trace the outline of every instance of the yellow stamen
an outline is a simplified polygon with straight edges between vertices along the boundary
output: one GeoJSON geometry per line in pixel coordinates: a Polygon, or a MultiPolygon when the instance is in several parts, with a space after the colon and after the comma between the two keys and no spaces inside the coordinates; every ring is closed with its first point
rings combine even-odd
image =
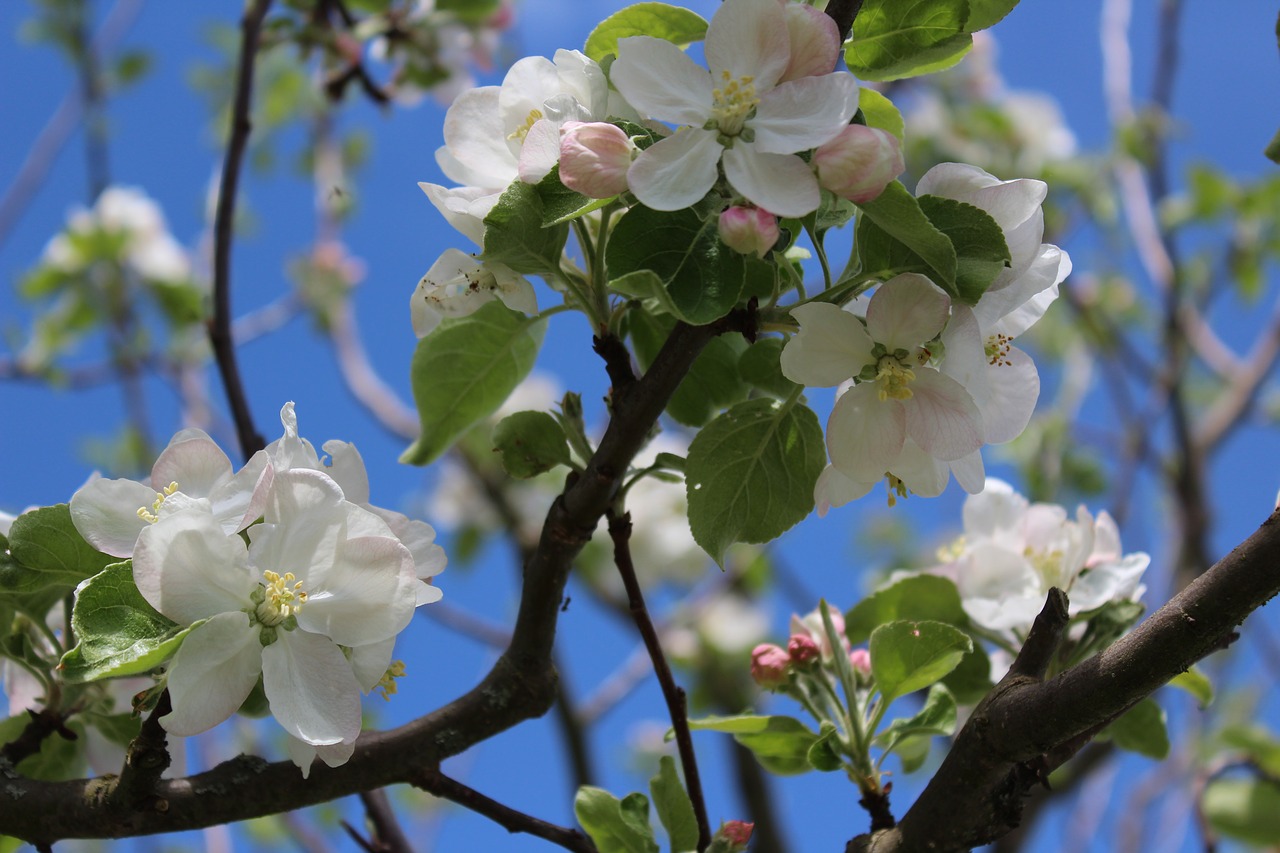
{"type": "Polygon", "coordinates": [[[1003,334],[993,334],[988,337],[985,343],[985,352],[989,360],[989,364],[993,366],[1012,366],[1012,362],[1009,358],[1013,337],[1003,334]]]}
{"type": "Polygon", "coordinates": [[[913,393],[907,385],[916,378],[914,372],[892,356],[886,355],[879,360],[875,380],[878,385],[878,394],[881,401],[889,399],[904,400],[912,398],[913,393]]]}
{"type": "Polygon", "coordinates": [[[295,580],[295,575],[289,571],[282,576],[276,572],[268,570],[263,573],[267,582],[264,586],[264,599],[257,607],[255,612],[259,622],[264,626],[272,627],[299,613],[308,596],[302,588],[303,583],[295,580]]]}
{"type": "Polygon", "coordinates": [[[384,700],[389,701],[392,694],[398,693],[396,679],[404,677],[406,670],[403,660],[394,660],[390,665],[385,673],[375,687],[376,690],[381,690],[384,700]]]}
{"type": "Polygon", "coordinates": [[[894,507],[899,497],[905,500],[909,497],[909,491],[905,484],[901,479],[890,473],[886,473],[887,501],[890,508],[894,507]]]}
{"type": "Polygon", "coordinates": [[[516,140],[523,143],[532,126],[538,121],[545,117],[539,109],[531,109],[524,123],[519,126],[512,133],[508,134],[507,139],[516,140]]]}
{"type": "Polygon", "coordinates": [[[160,492],[156,492],[156,497],[150,509],[146,507],[140,507],[136,513],[138,517],[147,522],[153,524],[158,521],[160,509],[167,497],[171,496],[178,491],[178,484],[176,481],[171,483],[160,492]]]}
{"type": "Polygon", "coordinates": [[[725,70],[722,74],[723,85],[712,92],[713,103],[712,116],[716,126],[722,135],[730,137],[736,136],[741,132],[746,121],[756,108],[760,101],[753,82],[754,78],[748,74],[733,80],[729,71],[725,70]]]}

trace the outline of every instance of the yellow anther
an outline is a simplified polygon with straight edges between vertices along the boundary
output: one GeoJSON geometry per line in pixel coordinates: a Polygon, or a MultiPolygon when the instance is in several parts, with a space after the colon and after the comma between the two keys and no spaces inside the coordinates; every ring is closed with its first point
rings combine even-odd
{"type": "Polygon", "coordinates": [[[396,679],[404,677],[406,670],[403,660],[394,660],[390,665],[384,675],[375,686],[375,689],[382,691],[383,698],[389,702],[391,695],[397,693],[398,689],[396,683],[396,679]]]}
{"type": "Polygon", "coordinates": [[[178,482],[172,482],[161,491],[155,493],[156,497],[150,509],[146,507],[140,507],[137,511],[137,516],[148,523],[154,524],[158,521],[160,510],[166,498],[173,495],[179,489],[178,482]]]}
{"type": "Polygon", "coordinates": [[[713,101],[712,116],[716,126],[722,135],[731,137],[740,134],[745,123],[761,101],[757,95],[752,76],[746,74],[734,80],[729,71],[725,70],[722,74],[723,86],[712,90],[713,101]]]}
{"type": "Polygon", "coordinates": [[[517,140],[523,143],[534,124],[545,116],[539,109],[531,109],[524,123],[506,137],[509,139],[517,140]]]}
{"type": "Polygon", "coordinates": [[[1024,555],[1030,563],[1048,584],[1065,588],[1067,579],[1063,577],[1063,566],[1064,554],[1061,550],[1045,551],[1037,551],[1028,546],[1024,550],[1024,555]]]}
{"type": "Polygon", "coordinates": [[[886,473],[887,501],[890,508],[895,506],[898,498],[900,497],[904,500],[909,497],[909,491],[905,484],[901,479],[890,473],[886,473]]]}
{"type": "Polygon", "coordinates": [[[294,573],[288,572],[283,575],[273,571],[267,570],[262,574],[267,582],[264,586],[264,598],[255,611],[259,621],[263,625],[269,627],[277,625],[300,612],[302,605],[306,603],[308,596],[301,581],[296,581],[294,573]]]}
{"type": "Polygon", "coordinates": [[[1012,345],[1013,337],[999,333],[988,336],[985,345],[985,352],[989,360],[989,364],[993,366],[1001,365],[1006,366],[1012,366],[1012,362],[1009,357],[1012,345]]]}
{"type": "Polygon", "coordinates": [[[887,355],[878,360],[876,380],[878,387],[878,395],[881,402],[889,399],[904,400],[912,398],[913,393],[907,385],[916,378],[914,372],[892,356],[887,355]]]}
{"type": "Polygon", "coordinates": [[[948,544],[939,547],[936,553],[936,557],[940,563],[949,563],[958,560],[963,554],[966,542],[965,536],[961,535],[948,544]]]}

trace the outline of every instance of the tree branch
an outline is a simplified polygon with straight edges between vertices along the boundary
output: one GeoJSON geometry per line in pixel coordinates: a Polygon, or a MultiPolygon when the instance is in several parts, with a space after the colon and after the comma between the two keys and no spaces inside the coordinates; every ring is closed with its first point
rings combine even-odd
{"type": "Polygon", "coordinates": [[[262,24],[272,0],[255,0],[240,22],[242,34],[229,140],[220,183],[215,216],[213,266],[213,312],[208,331],[217,366],[227,395],[242,454],[247,459],[265,446],[265,441],[255,428],[239,372],[231,328],[230,265],[235,205],[241,167],[251,127],[250,116],[254,68],[262,24]]]}
{"type": "Polygon", "coordinates": [[[386,853],[413,853],[413,848],[399,825],[384,788],[360,793],[360,799],[365,808],[369,822],[373,828],[373,839],[378,849],[386,853]]]}

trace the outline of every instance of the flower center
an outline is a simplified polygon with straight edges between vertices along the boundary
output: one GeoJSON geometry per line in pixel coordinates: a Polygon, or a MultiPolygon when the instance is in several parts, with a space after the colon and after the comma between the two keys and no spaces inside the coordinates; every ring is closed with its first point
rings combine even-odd
{"type": "Polygon", "coordinates": [[[752,141],[743,131],[745,122],[753,116],[760,101],[751,75],[744,75],[734,80],[729,71],[725,70],[722,74],[722,86],[712,90],[713,105],[711,122],[714,126],[707,129],[717,129],[722,139],[727,138],[731,144],[733,138],[742,135],[745,141],[752,141]]]}
{"type": "Polygon", "coordinates": [[[300,611],[308,596],[302,589],[302,581],[296,581],[293,573],[287,572],[283,576],[273,571],[268,570],[263,573],[267,583],[262,586],[263,599],[257,606],[254,612],[261,625],[268,627],[277,626],[300,611]]]}
{"type": "Polygon", "coordinates": [[[896,476],[890,473],[886,473],[886,480],[887,502],[890,508],[895,506],[899,497],[905,500],[909,497],[909,491],[904,482],[896,476]]]}
{"type": "Polygon", "coordinates": [[[161,508],[166,499],[178,491],[178,483],[174,480],[160,492],[156,492],[156,497],[150,509],[146,507],[140,507],[137,511],[137,516],[148,523],[153,524],[158,521],[161,508]]]}
{"type": "Polygon", "coordinates": [[[1036,551],[1029,546],[1024,549],[1024,555],[1035,569],[1049,586],[1057,586],[1065,589],[1068,585],[1063,577],[1063,564],[1064,554],[1061,550],[1045,551],[1036,551]]]}
{"type": "Polygon", "coordinates": [[[405,665],[402,660],[393,660],[386,672],[375,686],[375,690],[381,690],[384,700],[390,701],[390,696],[398,692],[396,680],[405,676],[406,670],[405,665]]]}
{"type": "Polygon", "coordinates": [[[511,133],[507,137],[508,140],[515,140],[523,144],[524,140],[534,124],[538,121],[544,118],[544,114],[539,110],[535,108],[530,110],[526,120],[511,133]]]}
{"type": "Polygon", "coordinates": [[[989,335],[985,343],[985,353],[989,360],[989,364],[993,366],[1001,365],[1006,366],[1012,366],[1012,362],[1009,357],[1013,338],[1001,333],[989,335]]]}
{"type": "Polygon", "coordinates": [[[885,355],[877,361],[875,381],[878,385],[878,394],[881,401],[889,399],[904,400],[912,398],[913,393],[908,386],[915,378],[914,372],[893,356],[885,355]]]}

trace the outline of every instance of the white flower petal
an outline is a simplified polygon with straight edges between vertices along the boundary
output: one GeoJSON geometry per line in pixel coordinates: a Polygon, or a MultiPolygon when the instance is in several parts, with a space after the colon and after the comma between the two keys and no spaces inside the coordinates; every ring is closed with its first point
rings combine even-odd
{"type": "Polygon", "coordinates": [[[716,75],[718,82],[720,71],[728,71],[732,80],[751,75],[758,90],[765,90],[773,87],[787,69],[790,59],[790,37],[784,7],[775,0],[733,0],[720,5],[711,19],[706,35],[705,50],[708,65],[716,75]]]}
{"type": "Polygon", "coordinates": [[[1028,269],[1014,282],[1002,290],[986,292],[973,309],[981,327],[989,333],[1002,333],[1010,337],[1016,337],[1032,326],[1058,297],[1058,285],[1070,274],[1071,262],[1067,254],[1051,244],[1042,244],[1037,256],[1028,269]]]}
{"type": "Polygon", "coordinates": [[[234,714],[254,687],[262,668],[262,655],[258,628],[252,625],[246,613],[226,612],[217,615],[195,629],[185,638],[170,667],[167,682],[173,709],[159,721],[170,734],[189,736],[206,731],[234,714]]]}
{"type": "Polygon", "coordinates": [[[684,209],[701,200],[713,187],[717,178],[717,165],[723,150],[713,133],[699,129],[690,128],[663,139],[639,154],[628,171],[628,182],[631,190],[642,203],[654,210],[669,211],[684,209]]]}
{"type": "Polygon", "coordinates": [[[360,687],[344,654],[332,640],[303,630],[278,632],[276,641],[262,650],[261,658],[264,687],[273,716],[292,735],[312,745],[325,745],[353,741],[361,729],[360,687]]]}
{"type": "Polygon", "coordinates": [[[418,580],[414,571],[412,555],[397,539],[363,537],[345,541],[339,560],[324,570],[313,568],[306,580],[307,601],[298,615],[299,625],[308,631],[326,636],[346,647],[382,641],[394,636],[406,627],[416,606],[418,580]]]}
{"type": "Polygon", "coordinates": [[[467,186],[450,188],[420,181],[419,186],[448,223],[478,246],[482,246],[485,232],[484,220],[500,198],[501,190],[476,186],[467,186]]]}
{"type": "Polygon", "coordinates": [[[237,611],[249,605],[249,597],[257,582],[248,564],[243,541],[236,535],[228,536],[209,512],[194,508],[165,517],[145,529],[139,537],[133,559],[133,576],[139,592],[158,611],[179,624],[185,625],[229,611],[237,611]]]}
{"type": "Polygon", "coordinates": [[[923,449],[936,458],[946,461],[958,459],[971,453],[983,445],[982,417],[968,392],[954,380],[930,368],[918,368],[910,385],[913,396],[904,402],[907,432],[923,449]]]}
{"type": "Polygon", "coordinates": [[[948,466],[927,453],[908,437],[898,458],[890,469],[892,474],[900,479],[911,492],[922,497],[935,497],[941,494],[948,482],[950,474],[948,466]]]}
{"type": "Polygon", "coordinates": [[[827,441],[831,462],[846,476],[858,482],[877,481],[888,471],[901,452],[906,435],[907,415],[902,404],[895,399],[881,400],[872,382],[853,387],[836,401],[827,425],[827,441]]]}
{"type": "Polygon", "coordinates": [[[150,511],[156,497],[156,491],[141,483],[124,479],[97,479],[86,484],[73,495],[70,502],[70,514],[77,531],[97,550],[110,555],[126,558],[132,555],[138,536],[149,525],[136,513],[141,507],[150,511]]]}
{"type": "Polygon", "coordinates": [[[1030,419],[1038,399],[1040,384],[1037,368],[1029,355],[1017,347],[1011,347],[999,364],[989,366],[984,398],[977,402],[982,413],[984,442],[990,444],[1000,444],[1011,440],[1022,434],[1030,419]]]}
{"type": "Polygon", "coordinates": [[[834,386],[858,374],[864,365],[869,363],[873,344],[859,320],[851,314],[834,305],[816,302],[796,307],[790,313],[800,325],[800,330],[788,340],[781,355],[781,369],[784,375],[793,382],[812,387],[834,386]]]}
{"type": "Polygon", "coordinates": [[[756,205],[780,216],[799,217],[815,210],[820,200],[820,192],[816,178],[808,165],[795,155],[762,153],[753,146],[740,141],[732,147],[723,151],[725,174],[734,189],[756,205]]]}
{"type": "Polygon", "coordinates": [[[610,80],[627,101],[644,115],[674,124],[700,127],[712,114],[712,95],[713,83],[709,72],[698,65],[674,44],[661,39],[645,36],[638,36],[618,40],[618,57],[610,68],[610,80]]]}
{"type": "Polygon", "coordinates": [[[762,94],[756,116],[747,123],[755,133],[754,144],[760,152],[788,154],[816,148],[831,140],[845,128],[858,107],[858,86],[854,77],[845,71],[815,77],[805,77],[782,84],[762,94]]]}
{"type": "Polygon", "coordinates": [[[867,327],[871,338],[891,351],[902,349],[909,351],[933,338],[942,330],[948,318],[952,300],[927,277],[916,273],[903,273],[881,285],[872,297],[867,309],[867,327]]]}
{"type": "Polygon", "coordinates": [[[175,481],[180,490],[193,497],[207,497],[217,488],[231,478],[233,469],[229,457],[205,434],[199,430],[187,431],[183,430],[183,440],[171,441],[157,459],[152,469],[151,484],[156,491],[162,491],[175,481]]]}
{"type": "Polygon", "coordinates": [[[369,484],[366,466],[355,444],[338,440],[331,440],[324,443],[322,448],[330,459],[325,471],[340,488],[345,499],[356,504],[369,504],[369,484]]]}
{"type": "Polygon", "coordinates": [[[526,183],[536,184],[548,175],[559,160],[560,146],[560,131],[558,123],[544,119],[535,122],[525,135],[518,160],[518,172],[520,180],[526,183]]]}
{"type": "Polygon", "coordinates": [[[958,484],[971,495],[977,494],[983,491],[985,480],[985,470],[981,452],[977,451],[971,454],[950,462],[949,466],[958,484]]]}
{"type": "Polygon", "coordinates": [[[354,675],[362,690],[366,694],[378,685],[392,662],[395,640],[394,636],[383,641],[354,647],[350,651],[350,661],[354,675]]]}
{"type": "Polygon", "coordinates": [[[508,136],[509,131],[502,122],[499,110],[499,87],[489,86],[469,90],[459,95],[447,111],[443,128],[445,146],[437,152],[437,160],[447,177],[461,184],[489,188],[505,187],[518,177],[516,155],[508,136]]]}
{"type": "Polygon", "coordinates": [[[881,478],[864,482],[851,479],[833,466],[828,464],[820,475],[815,486],[815,503],[819,517],[824,517],[831,508],[845,505],[866,495],[881,478]]]}

